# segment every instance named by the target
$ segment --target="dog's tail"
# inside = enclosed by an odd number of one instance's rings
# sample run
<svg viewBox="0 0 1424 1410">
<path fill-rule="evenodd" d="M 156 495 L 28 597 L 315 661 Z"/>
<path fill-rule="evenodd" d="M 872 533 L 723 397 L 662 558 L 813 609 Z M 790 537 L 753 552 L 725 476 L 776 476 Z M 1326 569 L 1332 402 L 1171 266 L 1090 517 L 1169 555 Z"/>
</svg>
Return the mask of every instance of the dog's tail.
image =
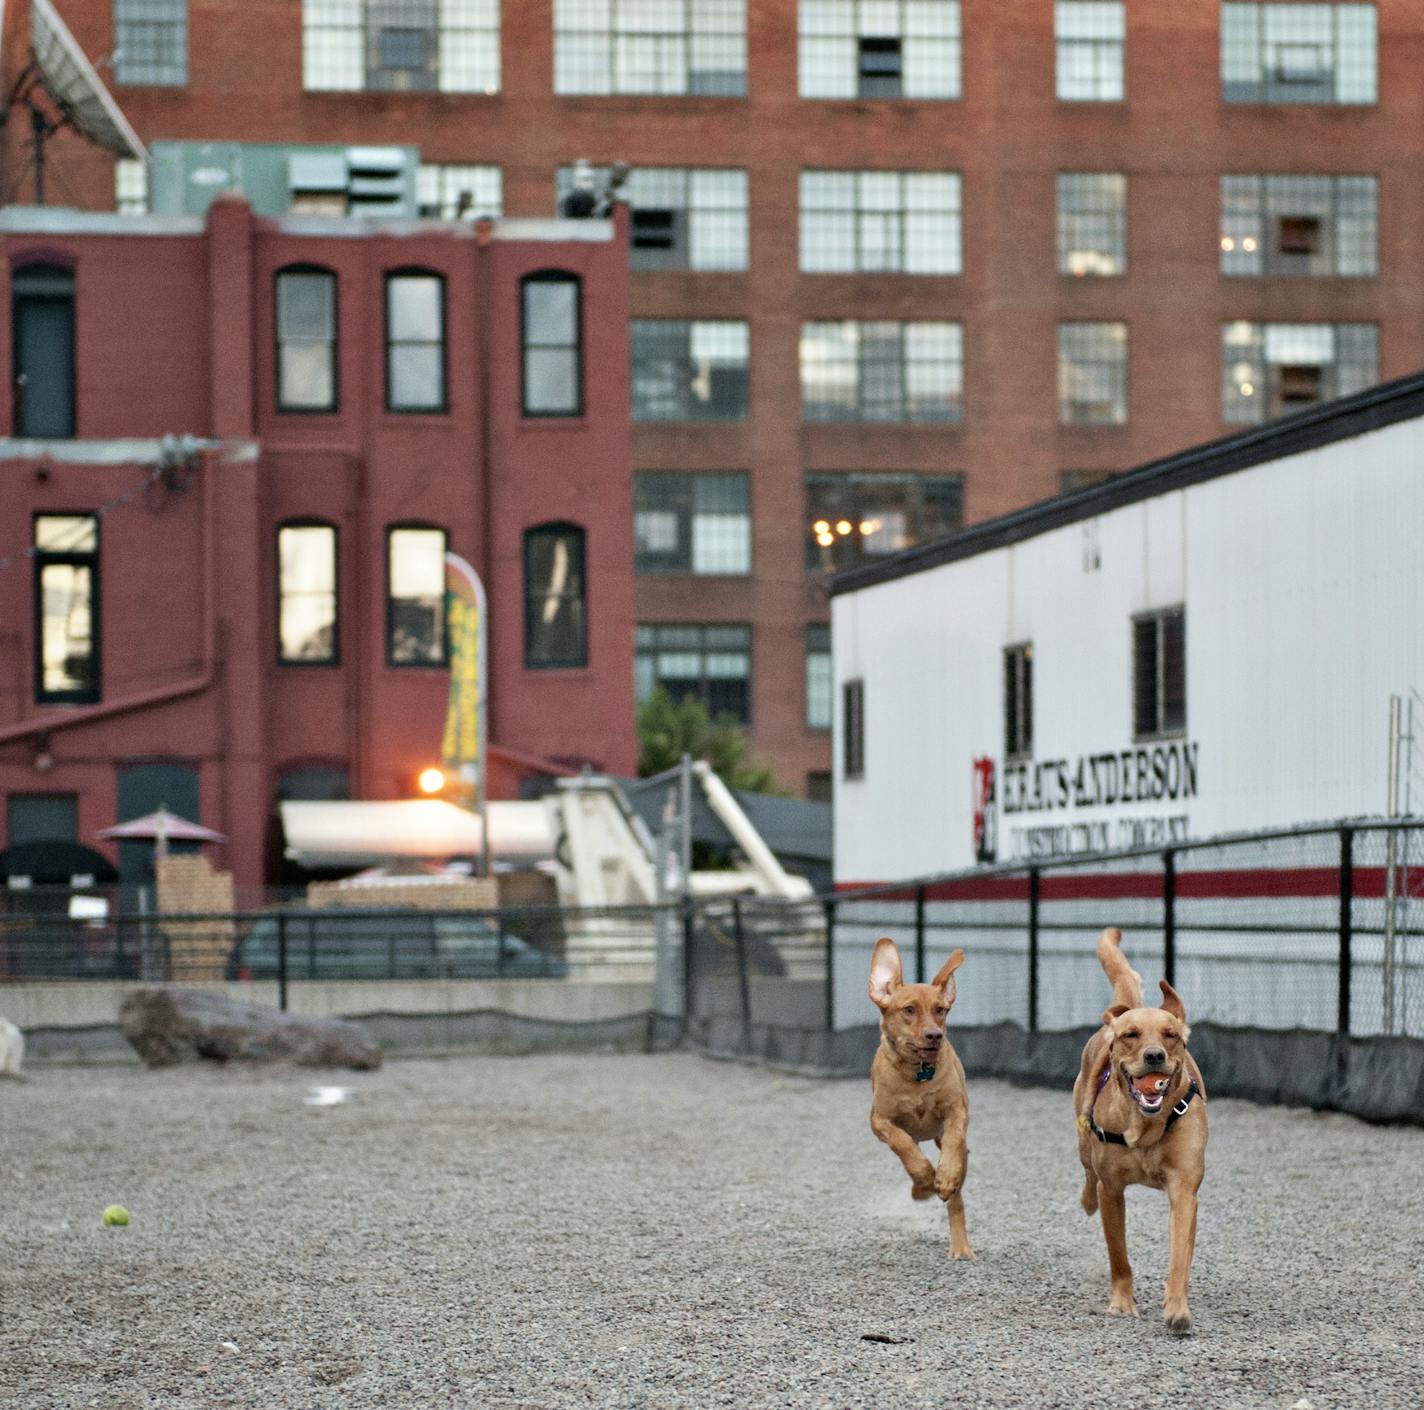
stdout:
<svg viewBox="0 0 1424 1410">
<path fill-rule="evenodd" d="M 1111 1005 L 1130 1009 L 1142 1006 L 1142 978 L 1129 964 L 1121 949 L 1121 931 L 1114 926 L 1103 929 L 1097 945 L 1097 956 L 1105 974 L 1113 987 Z"/>
</svg>

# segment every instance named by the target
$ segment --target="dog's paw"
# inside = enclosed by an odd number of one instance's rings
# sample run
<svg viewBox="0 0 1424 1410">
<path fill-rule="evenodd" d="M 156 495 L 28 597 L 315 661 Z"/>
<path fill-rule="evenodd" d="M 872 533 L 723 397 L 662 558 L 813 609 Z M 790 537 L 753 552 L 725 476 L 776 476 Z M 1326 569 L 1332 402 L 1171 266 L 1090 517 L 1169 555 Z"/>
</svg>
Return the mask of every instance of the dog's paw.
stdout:
<svg viewBox="0 0 1424 1410">
<path fill-rule="evenodd" d="M 1111 1300 L 1107 1309 L 1107 1317 L 1122 1317 L 1139 1318 L 1140 1314 L 1134 1299 L 1114 1296 Z"/>
<path fill-rule="evenodd" d="M 963 1168 L 947 1172 L 941 1169 L 936 1175 L 934 1185 L 934 1192 L 943 1201 L 947 1202 L 962 1189 L 964 1178 Z"/>
<path fill-rule="evenodd" d="M 976 1261 L 976 1254 L 967 1241 L 961 1245 L 951 1245 L 948 1256 L 951 1260 Z"/>
<path fill-rule="evenodd" d="M 935 1173 L 932 1167 L 927 1166 L 925 1170 L 912 1178 L 911 1194 L 914 1200 L 927 1200 L 935 1194 Z"/>
<path fill-rule="evenodd" d="M 1192 1319 L 1187 1305 L 1183 1302 L 1178 1304 L 1170 1304 L 1164 1305 L 1164 1321 L 1169 1332 L 1177 1336 L 1188 1336 L 1192 1330 Z"/>
</svg>

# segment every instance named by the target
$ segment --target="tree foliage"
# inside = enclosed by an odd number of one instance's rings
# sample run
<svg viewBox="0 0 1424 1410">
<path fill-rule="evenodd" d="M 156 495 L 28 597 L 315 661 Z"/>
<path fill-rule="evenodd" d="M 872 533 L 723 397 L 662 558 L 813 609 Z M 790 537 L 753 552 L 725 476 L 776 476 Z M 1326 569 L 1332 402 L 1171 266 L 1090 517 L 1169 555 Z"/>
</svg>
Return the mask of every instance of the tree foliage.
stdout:
<svg viewBox="0 0 1424 1410">
<path fill-rule="evenodd" d="M 691 694 L 675 702 L 665 689 L 659 686 L 639 708 L 637 722 L 639 745 L 639 775 L 646 778 L 677 766 L 683 754 L 706 761 L 728 787 L 756 792 L 776 792 L 773 769 L 752 756 L 747 737 L 732 715 L 724 713 L 713 721 L 703 701 Z"/>
</svg>

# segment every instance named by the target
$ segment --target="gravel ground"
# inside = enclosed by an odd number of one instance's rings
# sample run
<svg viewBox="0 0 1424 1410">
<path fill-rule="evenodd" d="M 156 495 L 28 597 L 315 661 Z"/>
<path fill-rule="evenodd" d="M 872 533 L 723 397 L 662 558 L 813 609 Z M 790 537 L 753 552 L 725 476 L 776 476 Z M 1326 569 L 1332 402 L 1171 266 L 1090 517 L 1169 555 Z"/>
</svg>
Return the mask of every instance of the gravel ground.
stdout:
<svg viewBox="0 0 1424 1410">
<path fill-rule="evenodd" d="M 1143 1320 L 1106 1319 L 1108 1280 L 1100 1229 L 1080 1212 L 1069 1095 L 974 1081 L 967 1207 L 977 1263 L 950 1263 L 942 1205 L 913 1203 L 898 1163 L 869 1133 L 867 1084 L 806 1080 L 681 1055 L 403 1060 L 376 1074 L 114 1068 L 37 1070 L 28 1085 L 0 1084 L 0 1404 L 47 1410 L 171 1407 L 639 1407 L 1042 1407 L 1203 1410 L 1219 1407 L 1417 1407 L 1424 1403 L 1419 1274 L 1424 1263 L 1424 1130 L 1372 1128 L 1349 1118 L 1212 1100 L 1212 1139 L 1191 1294 L 1197 1334 L 1174 1340 L 1159 1321 L 1167 1229 L 1165 1196 L 1134 1190 L 1128 1220 Z M 312 1082 L 347 1082 L 357 1094 L 344 1106 L 304 1106 Z M 101 1210 L 118 1201 L 132 1212 L 129 1228 L 101 1228 Z"/>
</svg>

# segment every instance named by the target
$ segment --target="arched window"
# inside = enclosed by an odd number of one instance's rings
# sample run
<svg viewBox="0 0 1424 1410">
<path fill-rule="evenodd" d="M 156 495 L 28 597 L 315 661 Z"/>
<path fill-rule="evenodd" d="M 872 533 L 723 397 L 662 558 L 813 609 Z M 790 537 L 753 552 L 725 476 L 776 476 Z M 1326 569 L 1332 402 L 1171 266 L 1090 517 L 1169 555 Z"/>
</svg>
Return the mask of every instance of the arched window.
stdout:
<svg viewBox="0 0 1424 1410">
<path fill-rule="evenodd" d="M 56 265 L 37 263 L 22 266 L 12 273 L 13 401 L 13 434 L 19 437 L 48 438 L 72 438 L 75 434 L 75 292 L 73 271 Z"/>
<path fill-rule="evenodd" d="M 293 521 L 277 526 L 278 659 L 281 664 L 334 665 L 339 661 L 338 532 L 336 526 L 318 521 Z"/>
<path fill-rule="evenodd" d="M 275 302 L 277 406 L 279 412 L 334 412 L 338 406 L 337 355 L 337 279 L 333 271 L 315 266 L 290 266 L 277 271 Z"/>
<path fill-rule="evenodd" d="M 412 269 L 387 273 L 385 287 L 386 340 L 386 409 L 397 412 L 444 412 L 447 408 L 445 340 L 445 280 L 431 271 Z"/>
<path fill-rule="evenodd" d="M 447 663 L 447 645 L 444 578 L 447 535 L 443 529 L 424 525 L 396 525 L 387 530 L 387 661 L 390 666 L 441 666 Z"/>
<path fill-rule="evenodd" d="M 585 531 L 579 526 L 567 523 L 548 523 L 525 530 L 523 545 L 525 613 L 525 666 L 529 669 L 581 668 L 587 666 L 587 627 L 585 557 Z"/>
<path fill-rule="evenodd" d="M 521 281 L 522 407 L 524 416 L 579 416 L 583 413 L 581 280 L 565 271 L 547 270 L 528 275 Z"/>
</svg>

